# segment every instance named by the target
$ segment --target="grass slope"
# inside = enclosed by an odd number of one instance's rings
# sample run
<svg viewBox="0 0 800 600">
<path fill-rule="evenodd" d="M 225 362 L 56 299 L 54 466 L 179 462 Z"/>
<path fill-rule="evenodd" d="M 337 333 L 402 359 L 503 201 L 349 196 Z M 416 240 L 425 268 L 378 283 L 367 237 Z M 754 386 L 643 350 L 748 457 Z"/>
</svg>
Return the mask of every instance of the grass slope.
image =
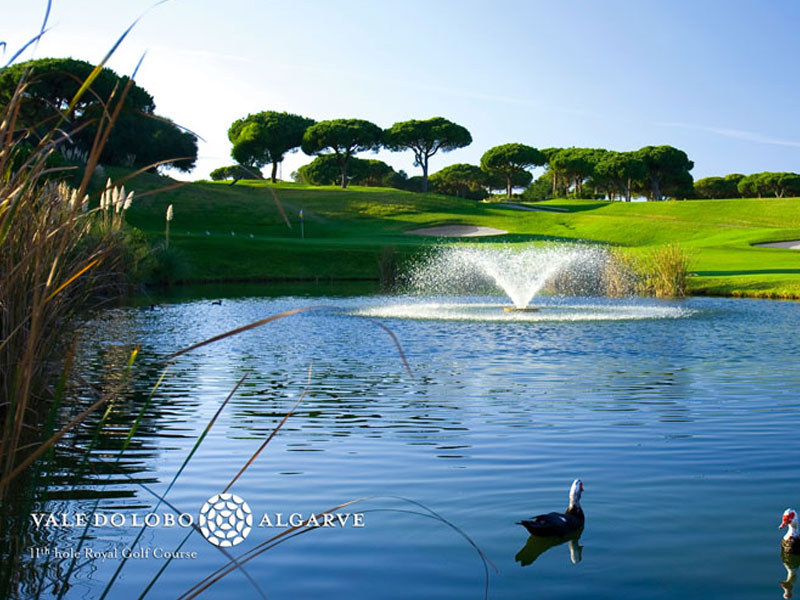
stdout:
<svg viewBox="0 0 800 600">
<path fill-rule="evenodd" d="M 197 182 L 172 190 L 137 198 L 128 214 L 129 221 L 154 240 L 163 236 L 166 206 L 173 203 L 175 215 L 171 225 L 171 243 L 183 252 L 190 263 L 190 279 L 199 281 L 265 279 L 377 279 L 388 264 L 443 241 L 404 234 L 408 229 L 445 224 L 483 225 L 509 230 L 508 236 L 488 238 L 478 243 L 523 242 L 546 240 L 576 241 L 580 240 L 626 246 L 640 253 L 663 243 L 678 242 L 694 254 L 693 293 L 779 297 L 800 297 L 800 251 L 751 247 L 756 242 L 800 239 L 800 198 L 744 199 L 650 203 L 614 203 L 574 200 L 554 200 L 536 205 L 559 212 L 527 211 L 433 194 L 417 194 L 390 189 L 354 187 L 344 190 L 333 187 L 312 188 L 290 183 L 240 182 L 233 186 L 227 183 Z M 141 193 L 172 183 L 168 180 L 147 174 L 127 185 Z M 305 239 L 301 239 L 298 211 L 304 211 Z"/>
</svg>

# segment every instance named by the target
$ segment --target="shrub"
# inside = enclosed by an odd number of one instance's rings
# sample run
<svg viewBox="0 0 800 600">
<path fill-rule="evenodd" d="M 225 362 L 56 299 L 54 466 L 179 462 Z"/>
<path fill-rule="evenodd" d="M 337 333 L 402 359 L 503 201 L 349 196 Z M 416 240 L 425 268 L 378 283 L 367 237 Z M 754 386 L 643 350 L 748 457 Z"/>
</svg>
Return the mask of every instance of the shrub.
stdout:
<svg viewBox="0 0 800 600">
<path fill-rule="evenodd" d="M 158 245 L 153 250 L 151 256 L 153 262 L 148 275 L 148 281 L 153 284 L 166 286 L 170 286 L 180 281 L 185 279 L 189 271 L 188 263 L 183 253 L 178 249 L 173 246 Z"/>
</svg>

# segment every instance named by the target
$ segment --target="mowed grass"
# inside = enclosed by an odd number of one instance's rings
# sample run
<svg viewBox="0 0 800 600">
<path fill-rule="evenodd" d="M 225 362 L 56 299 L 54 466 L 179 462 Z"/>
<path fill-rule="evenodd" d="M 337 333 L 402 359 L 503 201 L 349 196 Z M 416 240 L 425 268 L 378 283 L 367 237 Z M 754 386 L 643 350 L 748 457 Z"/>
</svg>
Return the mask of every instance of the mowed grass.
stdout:
<svg viewBox="0 0 800 600">
<path fill-rule="evenodd" d="M 535 205 L 553 212 L 528 211 L 434 194 L 418 194 L 383 188 L 308 187 L 291 183 L 239 182 L 233 186 L 226 182 L 194 182 L 180 188 L 137 198 L 128 214 L 128 220 L 154 240 L 163 235 L 166 206 L 174 204 L 170 243 L 181 250 L 190 264 L 189 280 L 200 281 L 291 279 L 377 279 L 388 254 L 399 263 L 435 244 L 464 242 L 455 238 L 445 240 L 405 234 L 407 230 L 445 224 L 482 225 L 508 230 L 509 235 L 467 240 L 473 243 L 519 243 L 545 241 L 582 241 L 619 245 L 641 254 L 658 245 L 677 242 L 693 255 L 692 293 L 778 297 L 800 297 L 800 251 L 751 247 L 752 243 L 800 239 L 800 198 L 739 199 L 650 203 L 614 203 L 580 200 L 555 200 Z M 166 179 L 146 174 L 128 185 L 141 193 L 172 183 Z M 305 239 L 301 239 L 299 212 L 303 210 Z"/>
</svg>

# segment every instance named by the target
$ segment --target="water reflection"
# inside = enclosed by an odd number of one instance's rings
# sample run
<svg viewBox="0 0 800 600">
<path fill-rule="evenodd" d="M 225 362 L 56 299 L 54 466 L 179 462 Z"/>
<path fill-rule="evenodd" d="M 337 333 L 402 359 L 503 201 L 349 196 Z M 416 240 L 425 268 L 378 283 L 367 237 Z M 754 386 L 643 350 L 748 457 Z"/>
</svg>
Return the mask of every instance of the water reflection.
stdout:
<svg viewBox="0 0 800 600">
<path fill-rule="evenodd" d="M 241 376 L 249 377 L 228 405 L 170 497 L 182 508 L 198 507 L 271 432 L 304 389 L 308 364 L 313 363 L 313 383 L 296 413 L 236 486 L 256 511 L 271 508 L 310 511 L 360 495 L 400 493 L 426 503 L 463 526 L 491 558 L 501 557 L 518 544 L 518 531 L 497 536 L 496 506 L 523 513 L 531 503 L 519 482 L 534 478 L 556 491 L 567 473 L 579 472 L 603 482 L 602 501 L 592 529 L 604 545 L 576 582 L 563 556 L 568 550 L 573 564 L 582 558 L 581 538 L 529 538 L 515 560 L 527 567 L 553 547 L 567 545 L 532 577 L 522 569 L 504 569 L 492 582 L 491 598 L 519 598 L 521 591 L 557 600 L 579 597 L 601 587 L 609 597 L 634 597 L 645 585 L 655 600 L 708 598 L 710 580 L 728 597 L 753 597 L 776 560 L 765 552 L 765 563 L 738 570 L 736 581 L 694 568 L 708 562 L 702 524 L 715 521 L 685 507 L 685 497 L 734 521 L 759 509 L 765 495 L 789 497 L 795 481 L 785 478 L 785 456 L 796 454 L 800 412 L 796 305 L 703 299 L 686 303 L 697 312 L 684 319 L 588 322 L 506 323 L 387 319 L 402 343 L 417 377 L 407 378 L 394 346 L 368 321 L 351 313 L 380 299 L 325 300 L 343 308 L 280 321 L 181 357 L 151 400 L 147 398 L 170 352 L 259 318 L 312 303 L 297 297 L 230 299 L 215 307 L 209 301 L 111 312 L 94 323 L 81 355 L 93 385 L 103 391 L 119 382 L 112 364 L 128 357 L 128 339 L 142 345 L 130 392 L 114 406 L 106 431 L 96 438 L 89 422 L 56 452 L 50 473 L 54 486 L 42 510 L 89 511 L 99 497 L 101 510 L 137 510 L 153 503 L 136 483 L 109 469 L 137 415 L 143 413 L 138 432 L 118 466 L 130 477 L 162 492 L 210 418 Z M 297 597 L 296 582 L 304 581 L 303 598 L 324 589 L 329 598 L 469 597 L 474 591 L 454 557 L 446 569 L 439 561 L 453 556 L 451 540 L 411 523 L 401 527 L 393 520 L 370 526 L 345 543 L 330 535 L 319 548 L 284 546 L 277 571 L 266 564 L 261 575 L 277 597 Z M 97 598 L 116 564 L 87 565 L 66 598 Z M 192 570 L 214 569 L 216 556 L 206 552 L 194 565 L 173 564 L 158 595 L 175 598 Z M 15 569 L 25 589 L 37 590 L 44 572 L 51 586 L 62 579 L 58 565 L 31 560 Z M 114 597 L 138 597 L 137 584 L 160 565 L 133 560 L 115 586 Z M 735 552 L 759 545 L 758 532 L 737 529 L 722 547 L 728 564 L 739 561 Z M 22 545 L 73 545 L 77 531 L 59 531 L 40 541 L 33 534 Z M 137 532 L 97 532 L 97 544 L 112 546 Z M 654 535 L 647 526 L 667 510 L 672 528 Z M 786 563 L 785 598 L 794 592 L 797 564 Z M 250 591 L 231 578 L 219 594 L 246 596 Z M 295 577 L 307 564 L 324 564 L 328 567 Z M 663 562 L 650 553 L 654 541 L 663 547 Z M 392 563 L 374 567 L 388 546 Z M 364 576 L 344 581 L 348 568 Z M 719 496 L 738 499 L 719 508 Z M 169 532 L 152 532 L 159 545 Z M 92 446 L 85 468 L 77 467 Z"/>
<path fill-rule="evenodd" d="M 581 562 L 583 546 L 579 544 L 580 539 L 583 529 L 565 536 L 556 536 L 544 537 L 531 535 L 522 549 L 518 551 L 515 557 L 515 561 L 520 563 L 520 566 L 525 567 L 530 565 L 538 559 L 542 554 L 555 547 L 568 542 L 570 560 L 573 565 Z"/>
<path fill-rule="evenodd" d="M 787 553 L 785 551 L 781 553 L 781 558 L 786 571 L 786 579 L 779 584 L 783 590 L 783 598 L 791 598 L 793 595 L 793 590 L 796 583 L 798 567 L 800 567 L 800 555 Z"/>
</svg>

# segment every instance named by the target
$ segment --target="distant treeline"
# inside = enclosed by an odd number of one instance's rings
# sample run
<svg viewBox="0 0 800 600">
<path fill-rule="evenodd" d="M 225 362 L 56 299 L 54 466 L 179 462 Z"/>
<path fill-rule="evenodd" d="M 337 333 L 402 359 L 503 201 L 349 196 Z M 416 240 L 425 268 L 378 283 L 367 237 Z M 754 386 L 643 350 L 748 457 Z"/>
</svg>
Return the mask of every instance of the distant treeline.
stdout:
<svg viewBox="0 0 800 600">
<path fill-rule="evenodd" d="M 690 172 L 694 165 L 683 151 L 671 146 L 647 146 L 636 151 L 620 152 L 597 148 L 538 148 L 520 143 L 503 144 L 485 151 L 479 165 L 458 163 L 429 174 L 430 161 L 435 155 L 471 145 L 473 139 L 467 128 L 441 117 L 398 122 L 386 129 L 363 119 L 338 119 L 318 122 L 309 118 L 284 112 L 264 111 L 236 120 L 227 131 L 235 164 L 213 171 L 212 179 L 263 178 L 261 169 L 272 164 L 271 180 L 276 181 L 277 167 L 287 154 L 298 149 L 316 158 L 292 174 L 295 179 L 311 185 L 348 185 L 383 186 L 418 192 L 430 191 L 480 200 L 502 190 L 508 198 L 517 189 L 524 200 L 536 201 L 559 197 L 631 200 L 635 196 L 652 200 L 698 198 L 777 197 L 800 195 L 800 174 L 775 172 L 705 178 L 694 182 Z M 47 165 L 54 167 L 84 164 L 104 115 L 114 110 L 119 112 L 99 160 L 104 164 L 157 170 L 161 165 L 188 171 L 194 168 L 197 156 L 197 137 L 156 112 L 153 97 L 129 79 L 106 68 L 101 69 L 79 103 L 71 102 L 81 84 L 94 70 L 92 63 L 66 58 L 51 58 L 30 61 L 4 69 L 0 75 L 0 105 L 7 105 L 25 73 L 30 74 L 24 93 L 30 100 L 19 117 L 32 150 L 43 128 L 59 113 L 68 113 L 75 132 L 58 145 Z M 422 174 L 411 176 L 379 160 L 358 158 L 357 154 L 382 148 L 413 153 L 415 166 L 420 167 Z M 127 90 L 119 107 L 114 105 L 115 90 Z M 531 168 L 544 167 L 546 172 L 533 182 Z"/>
<path fill-rule="evenodd" d="M 737 174 L 730 174 L 723 177 L 709 177 L 697 180 L 694 184 L 695 197 L 706 199 L 727 199 L 741 197 L 773 197 L 800 196 L 800 174 L 788 172 L 762 172 L 749 175 Z"/>
<path fill-rule="evenodd" d="M 619 152 L 595 148 L 538 148 L 520 143 L 508 143 L 488 149 L 483 155 L 479 165 L 455 164 L 429 175 L 429 161 L 438 151 L 447 152 L 470 145 L 473 139 L 466 128 L 441 117 L 398 122 L 386 129 L 362 119 L 338 119 L 319 122 L 286 112 L 264 111 L 236 120 L 227 131 L 236 165 L 217 169 L 211 175 L 215 180 L 261 177 L 261 168 L 272 163 L 271 180 L 276 181 L 277 166 L 287 154 L 299 148 L 316 159 L 293 174 L 296 180 L 312 185 L 371 185 L 425 192 L 429 190 L 475 199 L 485 198 L 496 190 L 503 190 L 510 198 L 514 189 L 525 188 L 523 196 L 532 201 L 556 196 L 595 197 L 630 200 L 635 196 L 644 196 L 656 201 L 666 198 L 689 198 L 694 196 L 693 181 L 690 171 L 694 165 L 685 152 L 671 146 L 648 146 L 632 152 Z M 355 154 L 381 149 L 396 151 L 412 151 L 415 165 L 422 169 L 422 175 L 410 177 L 381 161 L 360 159 Z M 534 182 L 530 170 L 535 167 L 546 167 L 546 173 Z"/>
<path fill-rule="evenodd" d="M 211 173 L 212 179 L 262 178 L 261 169 L 272 162 L 272 181 L 276 180 L 277 166 L 288 153 L 300 149 L 316 158 L 292 174 L 294 180 L 310 185 L 355 185 L 389 187 L 416 192 L 430 191 L 472 199 L 484 199 L 501 189 L 510 198 L 514 189 L 522 190 L 520 197 L 527 201 L 540 201 L 558 197 L 566 197 L 631 201 L 635 197 L 644 197 L 648 200 L 800 195 L 800 175 L 789 173 L 730 174 L 724 177 L 710 177 L 694 181 L 690 172 L 695 165 L 682 150 L 666 145 L 644 147 L 638 150 L 621 152 L 598 148 L 538 148 L 518 143 L 503 144 L 486 150 L 479 165 L 458 163 L 429 174 L 430 159 L 439 151 L 446 152 L 469 145 L 473 139 L 466 128 L 441 117 L 399 122 L 384 130 L 369 121 L 357 119 L 341 119 L 318 122 L 308 118 L 283 112 L 265 111 L 242 118 L 232 124 L 228 133 L 236 165 L 220 168 Z M 410 176 L 380 160 L 357 158 L 357 153 L 381 149 L 413 152 L 415 165 L 422 169 L 422 175 Z M 534 181 L 531 172 L 533 167 L 544 167 L 546 172 Z"/>
</svg>

